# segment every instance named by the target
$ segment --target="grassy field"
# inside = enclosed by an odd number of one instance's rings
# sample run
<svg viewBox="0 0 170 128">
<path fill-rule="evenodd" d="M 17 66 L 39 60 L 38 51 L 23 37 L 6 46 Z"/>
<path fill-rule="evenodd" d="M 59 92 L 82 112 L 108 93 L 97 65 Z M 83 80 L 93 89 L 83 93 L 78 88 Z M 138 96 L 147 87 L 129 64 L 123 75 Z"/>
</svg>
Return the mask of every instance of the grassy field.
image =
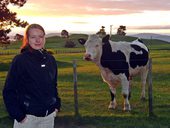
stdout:
<svg viewBox="0 0 170 128">
<path fill-rule="evenodd" d="M 152 74 L 153 78 L 153 107 L 154 117 L 148 117 L 148 101 L 144 102 L 140 101 L 140 96 L 141 90 L 140 81 L 139 77 L 134 78 L 133 82 L 132 93 L 132 97 L 130 101 L 132 108 L 132 112 L 123 112 L 122 109 L 123 105 L 122 104 L 123 99 L 121 93 L 121 89 L 120 85 L 117 89 L 117 96 L 118 108 L 115 110 L 108 110 L 107 106 L 108 107 L 110 99 L 109 89 L 107 85 L 102 80 L 99 70 L 96 65 L 91 62 L 84 61 L 82 58 L 84 53 L 82 52 L 78 53 L 79 51 L 83 51 L 85 49 L 76 42 L 77 38 L 82 37 L 88 37 L 85 35 L 72 35 L 70 39 L 74 40 L 77 44 L 76 48 L 72 49 L 67 48 L 63 48 L 64 44 L 64 39 L 57 37 L 47 38 L 47 49 L 54 52 L 53 56 L 54 55 L 58 63 L 59 69 L 58 84 L 59 94 L 62 100 L 62 109 L 55 121 L 56 125 L 56 128 L 170 128 L 170 85 L 169 81 L 170 77 L 170 45 L 165 42 L 157 40 L 144 40 L 149 48 L 150 50 L 150 55 L 153 61 L 153 70 Z M 0 55 L 0 90 L 2 90 L 6 76 L 11 60 L 19 50 L 20 43 L 13 45 L 9 47 L 10 51 L 12 48 L 13 53 L 6 55 Z M 75 117 L 74 106 L 73 79 L 73 60 L 76 60 L 77 64 L 78 93 L 79 115 Z M 9 118 L 4 106 L 2 96 L 2 91 L 0 91 L 0 128 L 12 128 L 13 121 Z M 131 41 L 135 39 L 131 37 L 124 37 L 123 40 L 127 41 Z M 114 36 L 111 39 L 116 41 L 120 40 L 120 37 Z M 73 50 L 77 52 L 77 53 L 69 52 Z M 0 53 L 5 51 L 0 49 Z M 60 52 L 56 52 L 57 50 L 61 50 Z M 146 89 L 146 95 L 148 92 L 146 87 Z"/>
</svg>

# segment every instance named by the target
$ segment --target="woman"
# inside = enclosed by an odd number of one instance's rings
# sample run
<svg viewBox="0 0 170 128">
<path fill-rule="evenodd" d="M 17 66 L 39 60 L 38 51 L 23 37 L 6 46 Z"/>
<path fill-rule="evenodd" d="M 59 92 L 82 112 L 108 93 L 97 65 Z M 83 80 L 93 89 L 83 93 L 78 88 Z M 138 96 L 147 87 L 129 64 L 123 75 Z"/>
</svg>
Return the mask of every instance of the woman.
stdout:
<svg viewBox="0 0 170 128">
<path fill-rule="evenodd" d="M 61 104 L 58 96 L 57 85 L 57 65 L 54 57 L 47 52 L 44 48 L 45 42 L 45 32 L 42 26 L 36 24 L 32 24 L 27 27 L 25 33 L 23 43 L 20 54 L 14 57 L 10 69 L 8 73 L 3 91 L 3 96 L 5 105 L 10 116 L 15 119 L 14 124 L 14 128 L 54 128 L 54 118 L 57 113 L 60 109 Z"/>
</svg>

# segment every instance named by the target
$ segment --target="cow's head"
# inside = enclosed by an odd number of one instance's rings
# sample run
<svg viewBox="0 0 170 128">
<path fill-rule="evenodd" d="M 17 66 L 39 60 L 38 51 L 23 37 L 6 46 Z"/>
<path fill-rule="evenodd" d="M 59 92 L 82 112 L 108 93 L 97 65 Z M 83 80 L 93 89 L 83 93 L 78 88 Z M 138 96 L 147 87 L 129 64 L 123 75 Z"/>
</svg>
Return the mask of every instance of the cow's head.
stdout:
<svg viewBox="0 0 170 128">
<path fill-rule="evenodd" d="M 99 61 L 102 53 L 102 45 L 109 42 L 109 35 L 105 36 L 102 40 L 99 36 L 95 35 L 89 35 L 88 39 L 86 40 L 82 38 L 78 39 L 79 43 L 85 46 L 86 52 L 84 56 L 84 59 L 88 61 L 92 61 L 94 62 Z"/>
</svg>

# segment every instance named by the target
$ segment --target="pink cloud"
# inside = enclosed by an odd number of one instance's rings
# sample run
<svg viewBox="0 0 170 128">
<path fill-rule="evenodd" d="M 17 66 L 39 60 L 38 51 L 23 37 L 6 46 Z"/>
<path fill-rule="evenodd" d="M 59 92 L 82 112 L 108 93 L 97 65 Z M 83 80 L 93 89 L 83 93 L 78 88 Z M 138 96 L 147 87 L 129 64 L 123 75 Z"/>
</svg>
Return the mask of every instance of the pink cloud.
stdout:
<svg viewBox="0 0 170 128">
<path fill-rule="evenodd" d="M 43 0 L 45 1 L 37 0 L 30 0 L 25 4 L 29 3 L 33 3 L 39 5 L 37 6 L 41 6 L 41 8 L 39 8 L 40 12 L 48 15 L 50 14 L 53 15 L 120 15 L 124 14 L 141 13 L 144 11 L 159 11 L 157 10 L 164 11 L 170 11 L 170 1 L 168 0 L 163 0 L 159 1 L 155 0 L 70 0 L 66 2 L 67 1 L 61 0 Z"/>
<path fill-rule="evenodd" d="M 170 25 L 156 25 L 158 26 L 152 25 L 154 26 L 139 26 L 141 27 L 137 26 L 130 26 L 127 28 L 132 29 L 145 29 L 143 30 L 147 29 L 151 29 L 149 30 L 153 29 L 157 30 L 155 29 L 170 29 Z"/>
</svg>

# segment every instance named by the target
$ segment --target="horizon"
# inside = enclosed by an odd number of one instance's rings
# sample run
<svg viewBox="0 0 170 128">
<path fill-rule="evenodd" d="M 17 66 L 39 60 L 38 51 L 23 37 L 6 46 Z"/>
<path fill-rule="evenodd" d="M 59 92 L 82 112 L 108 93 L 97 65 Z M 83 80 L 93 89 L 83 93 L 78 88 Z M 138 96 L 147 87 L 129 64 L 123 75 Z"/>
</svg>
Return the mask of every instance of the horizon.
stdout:
<svg viewBox="0 0 170 128">
<path fill-rule="evenodd" d="M 145 30 L 147 31 L 140 31 L 142 32 L 138 31 L 134 31 L 130 32 L 132 31 L 129 32 L 127 29 L 125 32 L 126 32 L 126 35 L 130 35 L 143 34 L 154 34 L 163 35 L 170 36 L 170 33 L 156 31 L 152 31 L 152 32 Z M 99 30 L 98 28 L 98 31 L 68 31 L 70 35 L 71 34 L 88 34 L 86 35 L 91 34 L 96 34 Z M 13 31 L 9 33 L 9 36 L 16 36 L 14 35 L 19 34 L 24 35 L 24 31 L 25 28 L 22 29 L 24 30 L 19 31 Z M 49 30 L 46 31 L 45 29 L 46 35 L 52 34 L 56 34 L 60 35 L 61 32 L 59 31 L 47 31 Z M 112 35 L 116 34 L 117 31 L 115 30 L 116 31 L 112 31 Z M 110 30 L 105 32 L 107 33 L 105 34 L 110 34 Z"/>
</svg>

